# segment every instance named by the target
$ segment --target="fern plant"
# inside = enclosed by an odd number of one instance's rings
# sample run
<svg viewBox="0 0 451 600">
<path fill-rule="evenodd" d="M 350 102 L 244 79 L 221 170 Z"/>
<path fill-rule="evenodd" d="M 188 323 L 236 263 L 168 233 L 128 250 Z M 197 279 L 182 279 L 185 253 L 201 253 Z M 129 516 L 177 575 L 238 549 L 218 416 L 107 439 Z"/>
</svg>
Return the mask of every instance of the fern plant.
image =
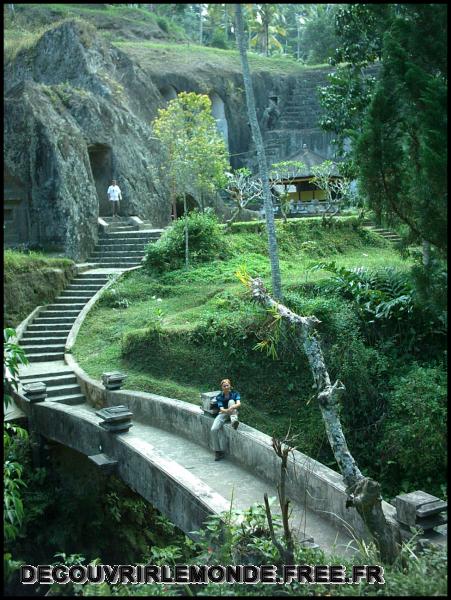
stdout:
<svg viewBox="0 0 451 600">
<path fill-rule="evenodd" d="M 340 295 L 352 302 L 360 318 L 363 330 L 369 342 L 373 344 L 379 339 L 386 337 L 394 337 L 406 343 L 410 350 L 414 340 L 413 331 L 410 327 L 406 327 L 406 322 L 410 320 L 415 310 L 413 286 L 407 274 L 400 272 L 390 266 L 375 272 L 363 267 L 351 269 L 339 266 L 333 261 L 328 263 L 319 263 L 310 268 L 310 271 L 325 270 L 333 274 L 329 282 L 322 291 Z"/>
</svg>

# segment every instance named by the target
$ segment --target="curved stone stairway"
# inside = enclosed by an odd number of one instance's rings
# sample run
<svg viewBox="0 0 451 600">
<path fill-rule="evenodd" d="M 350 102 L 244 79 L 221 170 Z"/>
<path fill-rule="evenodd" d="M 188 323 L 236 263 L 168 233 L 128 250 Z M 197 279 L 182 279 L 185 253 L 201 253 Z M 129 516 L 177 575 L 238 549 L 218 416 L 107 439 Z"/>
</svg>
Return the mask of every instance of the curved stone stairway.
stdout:
<svg viewBox="0 0 451 600">
<path fill-rule="evenodd" d="M 49 400 L 70 404 L 84 403 L 85 399 L 70 368 L 64 362 L 64 350 L 67 337 L 77 317 L 86 304 L 99 289 L 106 284 L 111 273 L 120 273 L 127 269 L 140 265 L 147 244 L 158 240 L 163 230 L 152 228 L 150 223 L 141 221 L 137 224 L 131 224 L 128 217 L 103 218 L 107 225 L 106 230 L 99 235 L 99 242 L 89 260 L 90 269 L 77 275 L 55 300 L 52 304 L 45 306 L 27 326 L 20 340 L 20 344 L 31 364 L 26 367 L 21 366 L 20 373 L 21 384 L 39 381 L 46 383 Z"/>
<path fill-rule="evenodd" d="M 109 274 L 95 271 L 82 273 L 76 276 L 69 285 L 57 298 L 54 303 L 46 306 L 38 314 L 27 326 L 19 342 L 25 352 L 30 364 L 26 366 L 20 365 L 20 378 L 21 386 L 37 381 L 46 383 L 48 399 L 67 404 L 78 404 L 86 401 L 72 371 L 64 362 L 64 353 L 66 340 L 73 325 L 80 312 L 86 304 L 99 289 L 107 283 Z"/>
</svg>

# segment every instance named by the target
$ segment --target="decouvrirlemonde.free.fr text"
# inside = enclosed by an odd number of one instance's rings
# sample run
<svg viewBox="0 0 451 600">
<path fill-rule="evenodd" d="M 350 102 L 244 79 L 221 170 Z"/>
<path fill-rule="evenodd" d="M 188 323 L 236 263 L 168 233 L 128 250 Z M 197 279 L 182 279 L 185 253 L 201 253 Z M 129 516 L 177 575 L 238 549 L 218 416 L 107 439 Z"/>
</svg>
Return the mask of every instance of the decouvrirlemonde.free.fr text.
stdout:
<svg viewBox="0 0 451 600">
<path fill-rule="evenodd" d="M 358 584 L 365 581 L 370 584 L 385 584 L 383 566 L 371 565 L 355 565 L 348 571 L 344 565 L 283 565 L 279 571 L 275 565 L 226 565 L 162 565 L 99 565 L 22 565 L 20 572 L 21 584 L 64 584 L 73 583 L 82 584 L 86 583 L 99 584 L 105 582 L 111 584 L 205 584 L 209 583 L 226 584 L 289 584 L 295 582 L 302 584 Z"/>
</svg>

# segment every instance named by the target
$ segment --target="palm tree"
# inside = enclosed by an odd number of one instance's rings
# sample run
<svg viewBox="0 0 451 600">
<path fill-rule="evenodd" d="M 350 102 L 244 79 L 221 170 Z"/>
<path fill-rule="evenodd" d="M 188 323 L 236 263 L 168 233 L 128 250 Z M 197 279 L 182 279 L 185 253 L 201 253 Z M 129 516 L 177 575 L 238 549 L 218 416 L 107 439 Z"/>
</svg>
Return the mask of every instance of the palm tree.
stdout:
<svg viewBox="0 0 451 600">
<path fill-rule="evenodd" d="M 278 299 L 282 299 L 282 291 L 277 242 L 274 219 L 273 206 L 269 182 L 268 171 L 265 152 L 260 129 L 258 124 L 255 106 L 255 101 L 247 56 L 245 44 L 242 11 L 241 4 L 235 4 L 236 30 L 236 37 L 241 59 L 249 122 L 250 122 L 252 137 L 256 146 L 259 170 L 263 186 L 263 195 L 268 237 L 268 244 L 271 268 L 273 294 Z"/>
<path fill-rule="evenodd" d="M 251 45 L 255 45 L 259 44 L 262 52 L 265 56 L 269 56 L 269 51 L 272 46 L 283 53 L 283 46 L 277 36 L 286 37 L 286 30 L 276 21 L 282 21 L 284 17 L 278 12 L 277 5 L 273 4 L 256 4 L 252 5 L 255 17 L 252 23 L 251 27 L 255 32 L 251 39 Z"/>
</svg>

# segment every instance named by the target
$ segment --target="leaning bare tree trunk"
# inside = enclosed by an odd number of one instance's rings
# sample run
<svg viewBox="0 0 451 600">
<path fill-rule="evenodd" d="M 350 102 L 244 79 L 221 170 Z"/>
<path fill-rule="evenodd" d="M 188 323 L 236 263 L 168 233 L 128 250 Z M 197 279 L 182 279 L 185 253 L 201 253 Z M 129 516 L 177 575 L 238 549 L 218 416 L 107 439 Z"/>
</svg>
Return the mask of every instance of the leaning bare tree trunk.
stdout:
<svg viewBox="0 0 451 600">
<path fill-rule="evenodd" d="M 394 561 L 399 552 L 399 537 L 386 520 L 382 509 L 380 483 L 363 476 L 358 467 L 348 448 L 341 424 L 338 412 L 338 399 L 339 393 L 345 390 L 344 385 L 338 380 L 332 385 L 325 363 L 320 344 L 314 329 L 315 325 L 321 322 L 315 317 L 301 317 L 284 306 L 271 298 L 264 288 L 262 280 L 258 278 L 254 279 L 249 278 L 249 286 L 254 299 L 267 307 L 277 311 L 285 321 L 295 328 L 299 335 L 309 363 L 316 386 L 318 402 L 323 418 L 328 439 L 346 486 L 348 496 L 347 507 L 354 506 L 364 521 L 373 537 L 379 550 L 381 559 L 390 563 Z"/>
<path fill-rule="evenodd" d="M 273 295 L 278 299 L 282 299 L 282 292 L 281 279 L 278 256 L 277 240 L 276 236 L 273 209 L 266 158 L 261 134 L 256 115 L 255 102 L 245 44 L 241 5 L 236 3 L 235 7 L 236 23 L 236 37 L 241 59 L 249 120 L 253 138 L 256 148 L 260 174 L 263 188 L 263 194 L 267 227 L 269 252 L 271 267 Z"/>
</svg>

